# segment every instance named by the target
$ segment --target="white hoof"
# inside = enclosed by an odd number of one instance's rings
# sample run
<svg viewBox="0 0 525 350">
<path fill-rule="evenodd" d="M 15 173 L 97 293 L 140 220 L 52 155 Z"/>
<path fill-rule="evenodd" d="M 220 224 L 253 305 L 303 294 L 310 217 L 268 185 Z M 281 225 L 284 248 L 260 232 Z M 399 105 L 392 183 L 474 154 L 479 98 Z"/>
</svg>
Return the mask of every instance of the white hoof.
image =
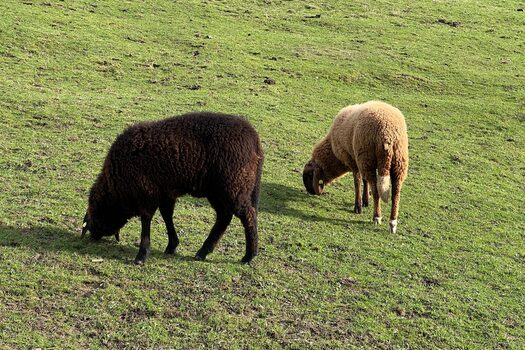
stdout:
<svg viewBox="0 0 525 350">
<path fill-rule="evenodd" d="M 389 224 L 389 227 L 390 233 L 396 233 L 397 227 L 397 220 L 391 220 Z"/>
<path fill-rule="evenodd" d="M 381 224 L 382 218 L 380 217 L 374 217 L 373 222 L 374 220 L 374 224 Z"/>
</svg>

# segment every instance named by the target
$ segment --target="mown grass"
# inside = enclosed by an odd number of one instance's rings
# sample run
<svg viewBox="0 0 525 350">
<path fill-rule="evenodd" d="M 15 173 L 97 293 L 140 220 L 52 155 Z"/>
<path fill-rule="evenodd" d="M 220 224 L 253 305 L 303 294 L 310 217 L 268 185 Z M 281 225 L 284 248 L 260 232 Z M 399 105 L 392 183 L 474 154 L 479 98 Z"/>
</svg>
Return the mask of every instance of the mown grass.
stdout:
<svg viewBox="0 0 525 350">
<path fill-rule="evenodd" d="M 329 1 L 94 1 L 6 0 L 0 6 L 0 113 L 3 123 L 0 132 L 0 348 L 14 348 L 263 348 L 399 348 L 520 349 L 525 347 L 525 262 L 524 225 L 525 159 L 524 20 L 523 4 L 516 1 Z M 260 132 L 266 154 L 260 209 L 260 255 L 250 267 L 239 264 L 245 241 L 240 223 L 235 219 L 215 252 L 203 263 L 192 259 L 214 221 L 214 214 L 205 201 L 184 197 L 177 206 L 174 218 L 182 240 L 177 257 L 167 258 L 161 253 L 167 242 L 161 220 L 157 217 L 153 226 L 153 252 L 145 267 L 133 266 L 139 229 L 137 220 L 124 227 L 120 244 L 109 240 L 96 244 L 78 239 L 88 193 L 111 142 L 127 125 L 195 110 L 212 110 L 246 115 Z M 302 188 L 301 172 L 315 142 L 323 136 L 340 107 L 372 99 L 382 99 L 402 109 L 409 127 L 411 168 L 402 196 L 399 233 L 390 236 L 385 225 L 372 226 L 370 208 L 362 215 L 352 214 L 353 192 L 350 178 L 343 178 L 320 197 L 308 196 Z"/>
</svg>

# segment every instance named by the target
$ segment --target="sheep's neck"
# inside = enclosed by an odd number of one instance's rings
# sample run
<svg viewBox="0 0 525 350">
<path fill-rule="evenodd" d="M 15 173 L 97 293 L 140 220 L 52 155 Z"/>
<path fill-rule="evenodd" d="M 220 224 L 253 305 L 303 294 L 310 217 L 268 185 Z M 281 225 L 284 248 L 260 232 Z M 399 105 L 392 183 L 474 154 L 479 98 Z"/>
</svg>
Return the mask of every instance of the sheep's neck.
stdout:
<svg viewBox="0 0 525 350">
<path fill-rule="evenodd" d="M 335 155 L 332 149 L 331 143 L 329 137 L 327 136 L 320 142 L 316 146 L 313 153 L 313 157 L 317 164 L 319 164 L 323 170 L 325 182 L 330 182 L 341 176 L 345 174 L 349 171 L 348 167 L 339 160 Z"/>
</svg>

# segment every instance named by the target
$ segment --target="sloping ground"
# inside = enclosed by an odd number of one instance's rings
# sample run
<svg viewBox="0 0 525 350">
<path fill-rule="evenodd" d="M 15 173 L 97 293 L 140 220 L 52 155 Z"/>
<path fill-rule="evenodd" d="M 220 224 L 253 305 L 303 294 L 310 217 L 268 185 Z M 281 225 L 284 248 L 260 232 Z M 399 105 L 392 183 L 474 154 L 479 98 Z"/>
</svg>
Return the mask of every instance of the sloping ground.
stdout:
<svg viewBox="0 0 525 350">
<path fill-rule="evenodd" d="M 354 1 L 306 2 L 298 1 L 94 1 L 6 0 L 0 6 L 0 113 L 2 121 L 0 140 L 0 348 L 214 348 L 218 349 L 271 348 L 458 348 L 525 348 L 525 223 L 525 133 L 524 4 L 512 1 Z M 239 264 L 244 248 L 244 235 L 237 219 L 205 263 L 191 259 L 213 225 L 214 215 L 206 201 L 184 198 L 176 206 L 175 223 L 182 239 L 178 255 L 168 259 L 161 254 L 167 242 L 162 221 L 157 217 L 153 226 L 152 255 L 144 268 L 132 265 L 140 226 L 136 220 L 124 227 L 120 244 L 109 240 L 96 244 L 78 239 L 88 193 L 112 140 L 128 125 L 194 110 L 212 110 L 246 115 L 261 134 L 266 154 L 259 222 L 261 254 L 250 267 Z M 338 110 L 346 105 L 378 98 L 398 106 L 405 114 L 409 128 L 411 167 L 402 196 L 398 233 L 390 236 L 386 226 L 372 226 L 370 207 L 361 215 L 352 214 L 353 198 L 352 179 L 344 177 L 321 197 L 308 196 L 302 187 L 301 172 L 314 144 L 325 134 Z"/>
</svg>

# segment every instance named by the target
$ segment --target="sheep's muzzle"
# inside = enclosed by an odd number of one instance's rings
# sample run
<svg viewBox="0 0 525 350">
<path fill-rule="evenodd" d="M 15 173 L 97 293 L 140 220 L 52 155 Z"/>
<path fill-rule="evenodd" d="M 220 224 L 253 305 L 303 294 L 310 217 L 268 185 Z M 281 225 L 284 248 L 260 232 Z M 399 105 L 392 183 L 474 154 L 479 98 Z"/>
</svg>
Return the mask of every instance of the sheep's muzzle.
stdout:
<svg viewBox="0 0 525 350">
<path fill-rule="evenodd" d="M 313 195 L 319 195 L 323 193 L 324 187 L 324 181 L 322 177 L 322 169 L 311 159 L 305 166 L 303 172 L 303 182 L 307 192 Z"/>
</svg>

